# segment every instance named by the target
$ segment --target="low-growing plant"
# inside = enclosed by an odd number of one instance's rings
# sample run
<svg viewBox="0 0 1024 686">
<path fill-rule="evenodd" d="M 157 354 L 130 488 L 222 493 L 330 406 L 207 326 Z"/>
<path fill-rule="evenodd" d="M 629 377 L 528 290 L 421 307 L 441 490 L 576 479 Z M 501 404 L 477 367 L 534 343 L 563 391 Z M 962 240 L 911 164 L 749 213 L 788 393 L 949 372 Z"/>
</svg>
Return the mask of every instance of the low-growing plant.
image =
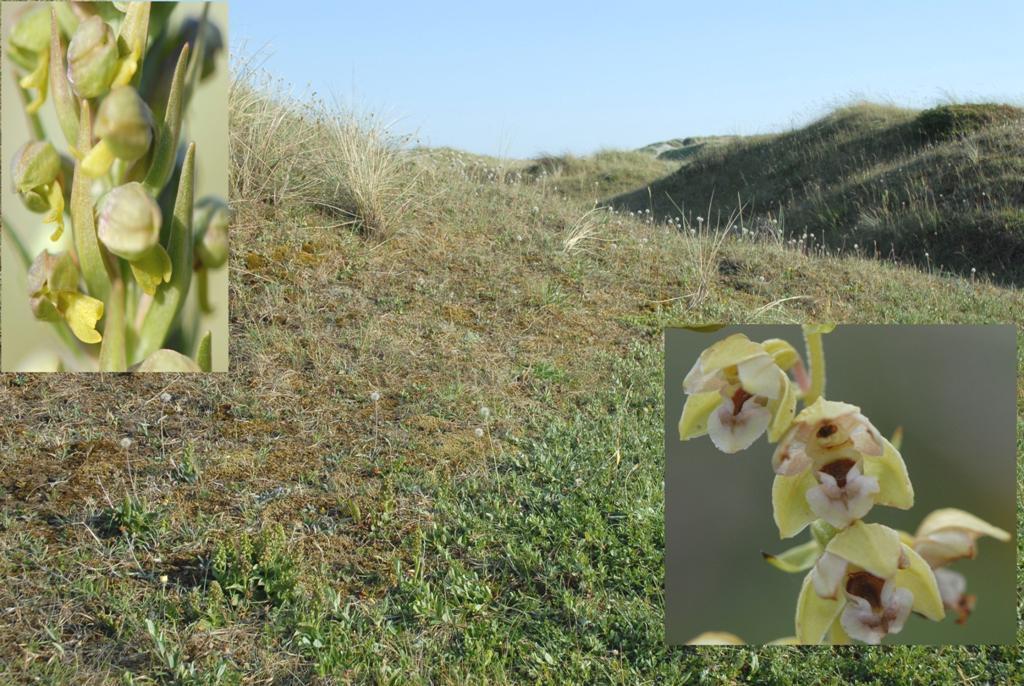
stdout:
<svg viewBox="0 0 1024 686">
<path fill-rule="evenodd" d="M 206 290 L 207 271 L 222 268 L 227 260 L 228 207 L 222 199 L 210 197 L 194 202 L 196 144 L 183 145 L 182 121 L 198 82 L 213 75 L 215 53 L 223 47 L 219 29 L 207 19 L 207 13 L 174 27 L 169 20 L 176 3 L 60 3 L 30 4 L 15 18 L 5 50 L 20 76 L 18 84 L 22 99 L 32 135 L 12 159 L 12 182 L 25 207 L 51 226 L 50 241 L 57 242 L 68 229 L 73 243 L 67 251 L 30 254 L 25 229 L 15 230 L 5 218 L 3 223 L 28 271 L 26 296 L 36 319 L 51 322 L 81 369 L 105 371 L 210 371 L 212 333 L 201 336 L 180 320 L 188 295 L 195 292 L 201 311 L 212 309 Z M 39 111 L 48 100 L 53 103 L 62 134 L 45 131 Z"/>
<path fill-rule="evenodd" d="M 221 542 L 212 557 L 211 574 L 233 606 L 238 606 L 244 602 L 267 603 L 273 606 L 279 606 L 292 599 L 297 587 L 298 573 L 296 564 L 286 549 L 284 530 L 279 526 L 254 537 L 246 533 L 240 539 Z"/>
<path fill-rule="evenodd" d="M 914 535 L 863 520 L 876 505 L 908 510 L 914 505 L 914 490 L 899 449 L 900 437 L 886 440 L 856 405 L 826 399 L 823 335 L 833 330 L 833 325 L 804 325 L 809 373 L 796 349 L 779 338 L 758 343 L 735 333 L 704 350 L 682 383 L 688 396 L 678 425 L 681 441 L 707 435 L 721 452 L 733 454 L 749 448 L 762 434 L 777 445 L 771 460 L 775 476 L 771 495 L 774 520 L 782 538 L 791 538 L 809 528 L 812 540 L 765 559 L 783 572 L 806 574 L 796 605 L 794 635 L 773 642 L 790 644 L 849 643 L 854 640 L 877 645 L 888 635 L 899 633 L 912 612 L 933 621 L 941 621 L 949 609 L 964 623 L 973 609 L 976 597 L 966 593 L 966 577 L 946 567 L 956 560 L 975 557 L 981 535 L 1009 542 L 1010 533 L 960 509 L 943 508 L 926 515 Z M 736 634 L 709 631 L 693 639 L 694 644 L 742 644 Z M 805 407 L 797 414 L 798 400 Z"/>
</svg>

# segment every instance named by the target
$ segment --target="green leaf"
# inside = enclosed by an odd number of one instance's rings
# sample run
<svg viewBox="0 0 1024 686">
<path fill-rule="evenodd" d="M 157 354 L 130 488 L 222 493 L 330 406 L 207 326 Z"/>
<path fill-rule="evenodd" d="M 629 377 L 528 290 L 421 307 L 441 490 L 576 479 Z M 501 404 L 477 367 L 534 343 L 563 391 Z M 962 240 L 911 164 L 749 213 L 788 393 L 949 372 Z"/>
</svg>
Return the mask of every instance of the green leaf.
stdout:
<svg viewBox="0 0 1024 686">
<path fill-rule="evenodd" d="M 196 361 L 201 370 L 205 372 L 212 372 L 212 332 L 207 331 L 200 341 L 196 355 Z"/>
<path fill-rule="evenodd" d="M 777 555 L 762 552 L 765 561 L 784 572 L 793 573 L 805 571 L 814 565 L 823 550 L 814 539 L 806 543 L 791 548 Z"/>
<path fill-rule="evenodd" d="M 158 196 L 170 177 L 173 170 L 181 127 L 184 82 L 189 52 L 189 47 L 187 43 L 183 48 L 176 65 L 169 94 L 163 123 L 158 126 L 157 137 L 152 162 L 145 179 L 144 184 L 154 196 Z"/>
<path fill-rule="evenodd" d="M 73 149 L 78 144 L 79 130 L 79 109 L 78 102 L 72 91 L 66 75 L 65 50 L 61 40 L 56 9 L 51 7 L 50 80 L 50 86 L 58 121 L 69 146 Z"/>
<path fill-rule="evenodd" d="M 71 212 L 75 247 L 82 273 L 90 295 L 106 302 L 109 295 L 111 284 L 110 276 L 103 254 L 103 249 L 97 237 L 93 204 L 90 190 L 92 181 L 82 170 L 80 162 L 76 162 L 71 192 Z M 91 146 L 91 120 L 89 101 L 82 100 L 81 105 L 81 117 L 78 144 L 78 150 L 89 150 Z"/>
<path fill-rule="evenodd" d="M 183 305 L 189 289 L 192 271 L 192 224 L 194 189 L 195 143 L 188 146 L 180 177 L 172 219 L 167 249 L 172 263 L 172 273 L 170 281 L 156 292 L 154 299 L 145 317 L 140 333 L 139 357 L 145 358 L 163 345 Z"/>
</svg>

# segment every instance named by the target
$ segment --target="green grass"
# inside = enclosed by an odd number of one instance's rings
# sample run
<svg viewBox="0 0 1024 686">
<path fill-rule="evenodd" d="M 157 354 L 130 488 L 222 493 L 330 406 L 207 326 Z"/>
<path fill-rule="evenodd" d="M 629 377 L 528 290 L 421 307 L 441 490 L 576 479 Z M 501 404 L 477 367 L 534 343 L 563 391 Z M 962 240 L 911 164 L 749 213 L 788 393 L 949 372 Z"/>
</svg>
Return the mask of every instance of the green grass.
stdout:
<svg viewBox="0 0 1024 686">
<path fill-rule="evenodd" d="M 743 138 L 698 150 L 674 173 L 610 200 L 616 206 L 635 211 L 651 210 L 658 219 L 681 215 L 693 225 L 695 216 L 724 217 L 742 206 L 746 223 L 757 232 L 774 219 L 788 240 L 835 254 L 846 253 L 895 258 L 920 267 L 989 274 L 1005 283 L 1019 283 L 1024 277 L 1024 230 L 1019 215 L 1024 199 L 1024 110 L 1000 104 L 948 104 L 921 112 L 863 103 L 840 108 L 807 126 L 780 134 Z"/>
<path fill-rule="evenodd" d="M 564 238 L 592 206 L 584 171 L 563 170 L 559 182 L 521 173 L 530 163 L 485 159 L 450 151 L 417 151 L 391 168 L 376 206 L 397 208 L 382 232 L 367 231 L 322 204 L 329 190 L 297 177 L 233 178 L 234 188 L 259 189 L 258 197 L 237 197 L 232 260 L 232 375 L 142 377 L 17 375 L 0 378 L 0 577 L 0 683 L 382 683 L 1012 683 L 1023 677 L 1018 648 L 668 648 L 663 645 L 662 327 L 693 322 L 999 322 L 1024 320 L 1024 295 L 984 277 L 965 279 L 852 255 L 826 255 L 743 233 L 709 250 L 709 238 L 619 213 L 607 213 L 577 251 L 565 251 Z M 412 187 L 420 194 L 413 206 L 390 202 Z M 287 161 L 302 151 L 298 143 L 277 149 Z"/>
</svg>

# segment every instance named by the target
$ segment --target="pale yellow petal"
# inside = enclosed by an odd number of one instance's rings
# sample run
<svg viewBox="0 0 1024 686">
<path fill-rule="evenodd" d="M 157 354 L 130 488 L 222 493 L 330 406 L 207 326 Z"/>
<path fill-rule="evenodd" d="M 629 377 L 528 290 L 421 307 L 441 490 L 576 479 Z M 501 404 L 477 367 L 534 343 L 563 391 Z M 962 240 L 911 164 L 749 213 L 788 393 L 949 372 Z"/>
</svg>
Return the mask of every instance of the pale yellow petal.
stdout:
<svg viewBox="0 0 1024 686">
<path fill-rule="evenodd" d="M 835 535 L 825 548 L 827 552 L 840 557 L 880 578 L 886 579 L 892 577 L 898 569 L 902 546 L 898 534 L 895 530 L 880 524 L 867 524 L 858 520 L 849 527 Z"/>
<path fill-rule="evenodd" d="M 817 518 L 812 512 L 806 498 L 806 492 L 817 484 L 814 474 L 812 470 L 807 470 L 794 476 L 777 475 L 773 481 L 772 496 L 773 516 L 780 533 L 780 538 L 789 538 L 797 534 Z"/>
<path fill-rule="evenodd" d="M 703 352 L 700 357 L 701 368 L 704 374 L 711 374 L 724 368 L 737 365 L 741 362 L 765 353 L 764 348 L 759 344 L 749 340 L 744 334 L 736 333 L 715 343 Z"/>
<path fill-rule="evenodd" d="M 770 442 L 777 442 L 782 437 L 792 424 L 795 415 L 797 396 L 793 385 L 781 370 L 777 370 L 783 389 L 781 398 L 769 403 L 769 408 L 772 412 L 772 419 L 768 431 L 768 438 Z"/>
<path fill-rule="evenodd" d="M 834 401 L 829 401 L 819 397 L 815 402 L 801 411 L 794 421 L 810 425 L 815 425 L 822 421 L 829 420 L 833 420 L 839 417 L 853 413 L 860 413 L 860 407 L 846 403 Z"/>
<path fill-rule="evenodd" d="M 875 503 L 907 510 L 914 505 L 914 491 L 904 461 L 898 450 L 884 437 L 880 437 L 884 448 L 882 456 L 864 455 L 864 476 L 874 476 L 878 481 L 880 489 L 875 496 Z"/>
<path fill-rule="evenodd" d="M 59 294 L 59 308 L 75 336 L 85 343 L 92 344 L 99 343 L 103 338 L 96 329 L 97 322 L 102 318 L 104 310 L 103 302 L 90 296 L 76 292 L 65 291 Z"/>
<path fill-rule="evenodd" d="M 965 511 L 954 508 L 944 508 L 932 512 L 922 521 L 917 531 L 917 537 L 925 536 L 935 531 L 950 528 L 964 529 L 978 535 L 987 535 L 1004 542 L 1010 540 L 1010 533 L 985 521 L 978 517 Z"/>
<path fill-rule="evenodd" d="M 943 604 L 934 574 L 925 560 L 912 549 L 905 545 L 901 545 L 903 554 L 909 562 L 909 566 L 896 572 L 894 582 L 896 586 L 905 588 L 913 593 L 913 610 L 934 621 L 940 621 L 945 615 Z"/>
<path fill-rule="evenodd" d="M 822 598 L 814 591 L 811 572 L 804 579 L 797 603 L 795 622 L 796 636 L 801 644 L 820 644 L 832 625 L 836 620 L 843 608 L 845 601 L 838 599 Z"/>
<path fill-rule="evenodd" d="M 763 341 L 762 345 L 766 352 L 771 355 L 777 366 L 784 370 L 790 369 L 800 358 L 799 354 L 793 346 L 785 340 L 776 338 Z"/>
<path fill-rule="evenodd" d="M 687 645 L 744 645 L 744 641 L 734 634 L 727 632 L 704 632 L 687 642 Z"/>
<path fill-rule="evenodd" d="M 710 415 L 723 401 L 722 396 L 716 391 L 702 393 L 698 393 L 687 397 L 678 425 L 680 440 L 685 441 L 691 438 L 703 435 L 707 432 L 707 422 Z"/>
</svg>

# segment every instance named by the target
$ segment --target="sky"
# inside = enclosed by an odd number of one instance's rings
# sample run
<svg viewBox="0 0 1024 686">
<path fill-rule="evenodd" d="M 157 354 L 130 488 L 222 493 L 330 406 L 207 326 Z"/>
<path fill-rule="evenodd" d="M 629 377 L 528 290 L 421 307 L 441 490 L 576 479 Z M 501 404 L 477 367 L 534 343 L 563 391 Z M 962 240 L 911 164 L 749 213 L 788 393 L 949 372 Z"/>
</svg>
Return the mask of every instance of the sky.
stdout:
<svg viewBox="0 0 1024 686">
<path fill-rule="evenodd" d="M 1024 4 L 1021 0 L 775 1 L 630 2 L 621 1 L 413 2 L 402 0 L 370 2 L 237 0 L 231 3 L 230 40 L 234 54 L 259 54 L 266 68 L 301 92 L 307 87 L 348 105 L 386 117 L 399 133 L 415 135 L 423 144 L 454 147 L 483 154 L 525 158 L 542 153 L 589 153 L 604 148 L 628 149 L 671 138 L 695 135 L 760 133 L 787 129 L 822 115 L 834 107 L 860 98 L 920 108 L 952 100 L 1024 103 L 1024 53 L 1020 41 Z"/>
</svg>

